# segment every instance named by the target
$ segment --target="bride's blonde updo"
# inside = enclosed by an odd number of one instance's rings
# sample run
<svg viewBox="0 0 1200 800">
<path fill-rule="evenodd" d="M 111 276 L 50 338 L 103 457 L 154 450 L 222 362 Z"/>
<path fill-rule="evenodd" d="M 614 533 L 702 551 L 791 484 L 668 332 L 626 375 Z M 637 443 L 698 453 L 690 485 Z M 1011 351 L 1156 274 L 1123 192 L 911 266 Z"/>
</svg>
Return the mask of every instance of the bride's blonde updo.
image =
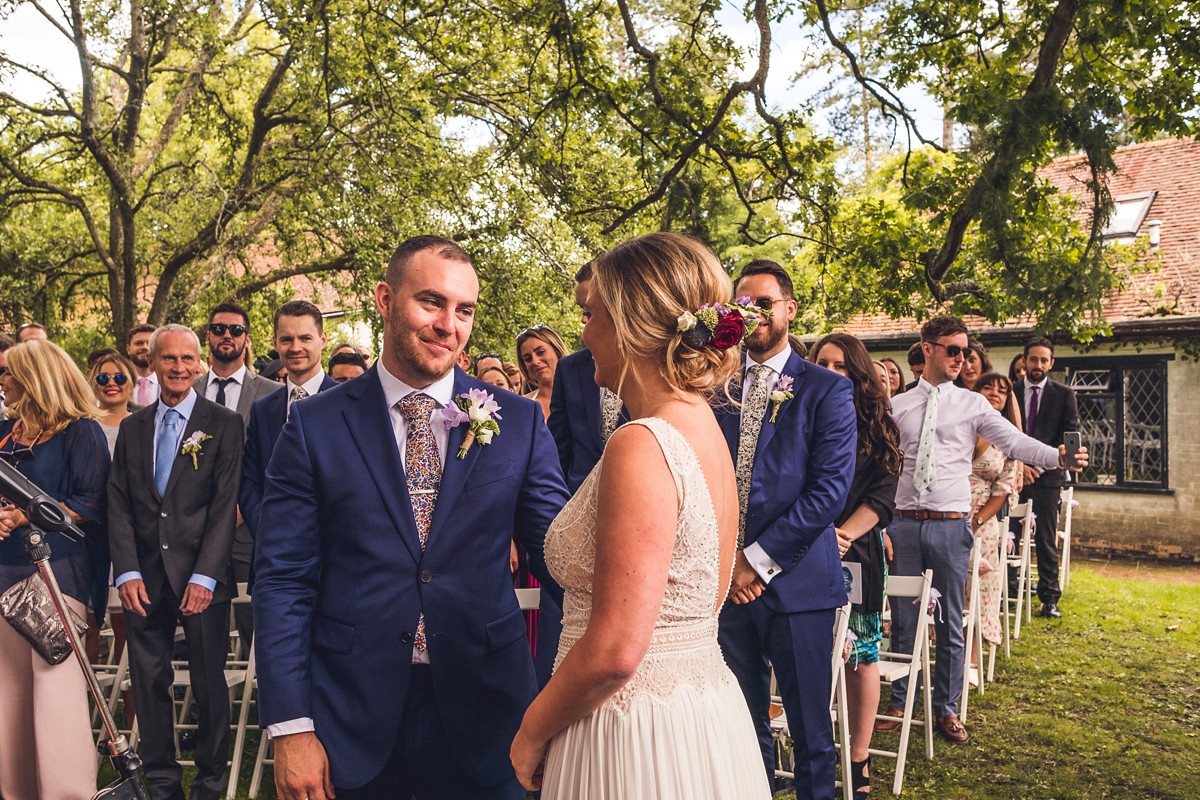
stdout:
<svg viewBox="0 0 1200 800">
<path fill-rule="evenodd" d="M 627 362 L 634 359 L 656 363 L 669 386 L 677 392 L 698 392 L 708 396 L 725 389 L 740 367 L 740 347 L 720 349 L 711 345 L 692 347 L 684 342 L 678 329 L 678 318 L 686 312 L 694 313 L 703 306 L 730 302 L 733 284 L 716 257 L 697 239 L 676 233 L 658 232 L 627 240 L 593 261 L 594 285 L 615 326 L 618 347 Z"/>
</svg>

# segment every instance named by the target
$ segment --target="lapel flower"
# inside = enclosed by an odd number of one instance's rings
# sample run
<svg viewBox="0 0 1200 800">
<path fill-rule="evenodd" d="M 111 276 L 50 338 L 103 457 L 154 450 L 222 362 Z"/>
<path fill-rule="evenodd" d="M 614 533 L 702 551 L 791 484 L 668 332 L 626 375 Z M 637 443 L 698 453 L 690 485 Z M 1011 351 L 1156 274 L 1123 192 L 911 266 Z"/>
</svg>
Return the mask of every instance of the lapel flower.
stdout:
<svg viewBox="0 0 1200 800">
<path fill-rule="evenodd" d="M 781 375 L 776 384 L 774 391 L 772 391 L 769 398 L 773 404 L 770 422 L 775 423 L 781 405 L 795 397 L 792 391 L 793 385 L 793 376 Z"/>
<path fill-rule="evenodd" d="M 495 401 L 492 393 L 479 389 L 472 389 L 454 398 L 455 406 L 443 409 L 444 424 L 448 430 L 465 422 L 469 423 L 469 428 L 457 453 L 457 459 L 464 459 L 471 446 L 478 441 L 481 447 L 490 444 L 494 436 L 501 432 L 497 421 L 503 418 L 499 415 L 500 407 Z"/>
<path fill-rule="evenodd" d="M 197 430 L 182 443 L 181 454 L 187 456 L 191 457 L 194 469 L 198 469 L 198 455 L 200 454 L 203 443 L 213 438 L 212 436 L 207 434 L 199 430 Z"/>
</svg>

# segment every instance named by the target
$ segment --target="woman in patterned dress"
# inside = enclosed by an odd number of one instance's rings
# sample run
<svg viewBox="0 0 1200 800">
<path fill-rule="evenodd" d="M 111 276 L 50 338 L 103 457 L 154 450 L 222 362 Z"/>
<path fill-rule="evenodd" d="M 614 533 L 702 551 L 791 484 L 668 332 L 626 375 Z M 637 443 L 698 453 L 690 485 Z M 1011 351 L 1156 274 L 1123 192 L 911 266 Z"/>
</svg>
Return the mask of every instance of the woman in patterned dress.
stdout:
<svg viewBox="0 0 1200 800">
<path fill-rule="evenodd" d="M 982 636 L 990 643 L 999 644 L 1002 640 L 1000 609 L 1004 570 L 1001 546 L 1005 528 L 997 517 L 1010 495 L 1020 491 L 1020 462 L 1006 456 L 981 437 L 976 444 L 970 481 L 972 496 L 972 526 L 981 546 L 980 587 Z M 1020 413 L 1013 396 L 1012 385 L 1007 377 L 994 371 L 979 377 L 974 390 L 984 395 L 995 409 L 1020 430 Z M 978 664 L 979 653 L 972 654 L 972 664 Z"/>
</svg>

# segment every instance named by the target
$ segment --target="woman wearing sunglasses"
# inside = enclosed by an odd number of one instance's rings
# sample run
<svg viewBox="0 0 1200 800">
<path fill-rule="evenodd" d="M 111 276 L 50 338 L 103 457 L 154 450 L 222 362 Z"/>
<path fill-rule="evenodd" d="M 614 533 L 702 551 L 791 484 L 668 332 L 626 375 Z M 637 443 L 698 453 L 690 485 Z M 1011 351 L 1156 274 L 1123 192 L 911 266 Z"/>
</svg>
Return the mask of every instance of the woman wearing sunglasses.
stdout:
<svg viewBox="0 0 1200 800">
<path fill-rule="evenodd" d="M 106 608 L 109 569 L 105 501 L 110 458 L 98 418 L 101 414 L 87 381 L 64 351 L 49 341 L 37 340 L 19 344 L 7 351 L 7 373 L 1 378 L 11 418 L 0 423 L 0 457 L 65 506 L 87 538 L 74 543 L 61 534 L 46 534 L 52 553 L 51 563 L 68 605 L 83 619 L 89 606 L 101 625 Z M 7 800 L 58 798 L 86 800 L 96 792 L 97 765 L 84 678 L 73 658 L 50 667 L 8 623 L 0 618 L 0 743 L 0 794 Z M 11 506 L 0 508 L 0 594 L 35 573 L 23 546 L 28 522 L 22 512 Z"/>
<path fill-rule="evenodd" d="M 110 458 L 114 450 L 121 422 L 133 412 L 139 409 L 132 401 L 136 373 L 132 364 L 123 356 L 114 351 L 100 356 L 89 369 L 89 378 L 99 408 L 106 414 L 98 420 L 106 437 Z"/>
</svg>

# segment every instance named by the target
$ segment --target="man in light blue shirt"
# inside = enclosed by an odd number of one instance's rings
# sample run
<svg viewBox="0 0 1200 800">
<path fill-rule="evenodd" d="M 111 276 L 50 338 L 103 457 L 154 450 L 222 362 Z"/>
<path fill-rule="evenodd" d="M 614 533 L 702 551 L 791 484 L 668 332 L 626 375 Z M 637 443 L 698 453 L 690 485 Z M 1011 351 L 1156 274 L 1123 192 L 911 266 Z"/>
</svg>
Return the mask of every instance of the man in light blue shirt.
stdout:
<svg viewBox="0 0 1200 800">
<path fill-rule="evenodd" d="M 171 659 L 177 625 L 182 625 L 188 649 L 189 675 L 199 714 L 195 760 L 198 772 L 191 789 L 191 800 L 216 800 L 224 791 L 230 716 L 224 669 L 229 639 L 230 602 L 238 591 L 232 575 L 232 553 L 245 424 L 237 413 L 198 395 L 192 386 L 200 364 L 200 345 L 195 333 L 182 325 L 168 325 L 155 331 L 150 338 L 150 360 L 161 388 L 160 399 L 121 422 L 109 483 L 109 540 L 116 581 L 126 620 L 133 693 L 138 709 L 143 765 L 154 797 L 182 799 L 181 768 L 175 758 Z"/>
</svg>

